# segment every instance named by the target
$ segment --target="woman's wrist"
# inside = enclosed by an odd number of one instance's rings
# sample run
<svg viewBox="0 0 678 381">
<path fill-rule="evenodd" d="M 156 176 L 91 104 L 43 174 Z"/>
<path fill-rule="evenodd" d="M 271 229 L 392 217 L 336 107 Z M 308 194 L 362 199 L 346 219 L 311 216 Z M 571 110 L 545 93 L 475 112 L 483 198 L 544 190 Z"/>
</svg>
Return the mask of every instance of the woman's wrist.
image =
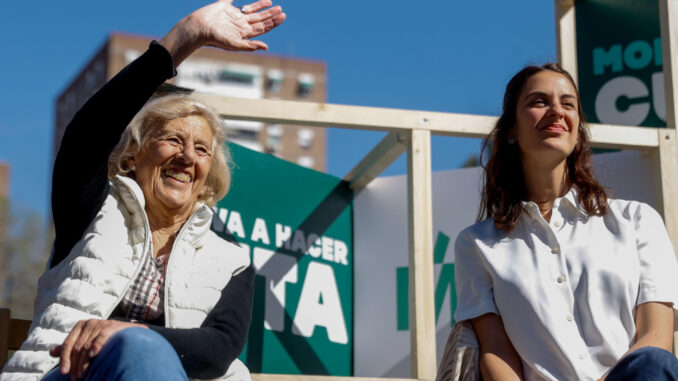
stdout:
<svg viewBox="0 0 678 381">
<path fill-rule="evenodd" d="M 204 43 L 199 36 L 199 29 L 196 24 L 195 20 L 192 19 L 192 15 L 188 15 L 177 23 L 158 43 L 164 47 L 169 53 L 173 60 L 175 69 L 188 57 Z"/>
</svg>

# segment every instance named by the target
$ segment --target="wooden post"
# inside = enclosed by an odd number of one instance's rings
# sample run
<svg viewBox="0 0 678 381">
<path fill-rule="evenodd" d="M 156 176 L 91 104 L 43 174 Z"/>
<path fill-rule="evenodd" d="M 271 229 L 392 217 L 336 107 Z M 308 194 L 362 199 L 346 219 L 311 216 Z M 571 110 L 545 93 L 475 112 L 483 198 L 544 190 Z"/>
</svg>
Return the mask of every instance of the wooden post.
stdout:
<svg viewBox="0 0 678 381">
<path fill-rule="evenodd" d="M 577 58 L 576 45 L 576 25 L 574 0 L 555 0 L 556 46 L 558 62 L 564 69 L 568 71 L 576 83 L 578 83 Z"/>
<path fill-rule="evenodd" d="M 659 0 L 660 23 L 664 80 L 666 103 L 666 119 L 667 127 L 675 129 L 677 125 L 676 109 L 678 108 L 678 57 L 675 56 L 678 54 L 678 0 Z"/>
<path fill-rule="evenodd" d="M 0 369 L 1 371 L 8 359 L 9 342 L 10 324 L 10 310 L 5 308 L 0 308 Z"/>
<path fill-rule="evenodd" d="M 434 309 L 432 209 L 431 148 L 431 141 L 430 130 L 411 130 L 410 143 L 408 150 L 408 208 L 409 242 L 409 306 L 411 345 L 411 363 L 412 377 L 421 380 L 434 380 L 436 371 L 435 313 Z"/>
<path fill-rule="evenodd" d="M 666 128 L 658 131 L 659 149 L 659 161 L 661 177 L 660 181 L 661 187 L 663 207 L 662 210 L 667 231 L 673 245 L 674 252 L 678 257 L 678 180 L 676 177 L 678 173 L 678 142 L 675 129 Z M 673 351 L 678 356 L 678 327 L 674 327 L 674 340 Z"/>
<path fill-rule="evenodd" d="M 674 251 L 678 257 L 678 205 L 676 201 L 678 201 L 678 140 L 676 136 L 676 131 L 672 129 L 662 129 L 658 131 L 661 184 L 663 207 L 663 215 L 667 230 L 674 247 Z"/>
<path fill-rule="evenodd" d="M 678 52 L 678 23 L 676 19 L 678 15 L 678 0 L 659 0 L 660 29 L 662 44 L 662 53 L 665 94 L 666 119 L 667 131 L 659 134 L 659 152 L 661 172 L 661 183 L 663 206 L 663 214 L 668 232 L 674 247 L 674 251 L 678 256 L 678 216 L 676 216 L 678 204 L 678 191 L 675 178 L 678 174 L 678 166 L 676 162 L 678 158 L 678 150 L 675 133 L 678 123 L 676 114 L 678 106 L 678 57 L 674 57 Z M 674 354 L 678 354 L 678 331 L 674 331 Z"/>
</svg>

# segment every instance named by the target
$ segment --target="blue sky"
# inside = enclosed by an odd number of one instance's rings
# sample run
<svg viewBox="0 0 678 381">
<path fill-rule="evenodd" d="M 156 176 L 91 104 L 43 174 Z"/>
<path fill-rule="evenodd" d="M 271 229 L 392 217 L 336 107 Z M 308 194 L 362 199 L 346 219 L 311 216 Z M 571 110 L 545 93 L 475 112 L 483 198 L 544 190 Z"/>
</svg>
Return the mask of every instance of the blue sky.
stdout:
<svg viewBox="0 0 678 381">
<path fill-rule="evenodd" d="M 295 0 L 279 0 L 288 17 L 285 23 L 263 40 L 269 44 L 271 53 L 321 60 L 328 64 L 328 102 L 332 103 L 492 115 L 499 114 L 504 86 L 510 77 L 524 65 L 556 60 L 553 0 L 529 0 L 510 2 L 496 0 L 474 1 L 442 0 L 402 1 L 369 0 L 342 2 Z M 0 79 L 0 159 L 12 165 L 10 198 L 45 215 L 48 209 L 55 99 L 113 30 L 160 37 L 179 19 L 208 2 L 191 0 L 46 1 L 26 0 L 0 0 L 0 45 L 2 49 Z M 328 173 L 342 177 L 380 140 L 383 133 L 330 129 L 328 143 Z M 479 142 L 473 139 L 433 137 L 432 169 L 439 170 L 459 167 L 468 156 L 479 151 Z M 405 173 L 405 161 L 403 156 L 383 174 L 389 175 Z"/>
</svg>

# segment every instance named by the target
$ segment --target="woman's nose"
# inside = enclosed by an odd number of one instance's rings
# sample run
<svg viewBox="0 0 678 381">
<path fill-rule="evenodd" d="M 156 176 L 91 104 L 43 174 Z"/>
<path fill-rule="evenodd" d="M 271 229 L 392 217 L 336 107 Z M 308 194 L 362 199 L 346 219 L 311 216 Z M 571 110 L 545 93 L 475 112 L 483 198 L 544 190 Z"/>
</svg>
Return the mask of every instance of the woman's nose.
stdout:
<svg viewBox="0 0 678 381">
<path fill-rule="evenodd" d="M 183 148 L 181 152 L 182 154 L 181 156 L 185 162 L 191 163 L 195 162 L 197 156 L 194 146 L 192 142 L 186 142 L 183 146 Z"/>
<path fill-rule="evenodd" d="M 564 110 L 562 106 L 558 103 L 553 103 L 550 109 L 550 113 L 554 116 L 558 118 L 561 118 L 564 114 Z"/>
</svg>

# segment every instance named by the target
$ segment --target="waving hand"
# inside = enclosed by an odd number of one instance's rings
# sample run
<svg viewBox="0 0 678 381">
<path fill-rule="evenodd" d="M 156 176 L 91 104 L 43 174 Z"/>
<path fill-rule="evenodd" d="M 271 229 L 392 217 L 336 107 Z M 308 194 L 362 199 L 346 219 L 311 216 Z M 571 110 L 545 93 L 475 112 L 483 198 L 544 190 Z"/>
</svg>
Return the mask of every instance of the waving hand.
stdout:
<svg viewBox="0 0 678 381">
<path fill-rule="evenodd" d="M 221 0 L 199 9 L 179 21 L 165 37 L 159 41 L 172 55 L 176 67 L 194 51 L 201 46 L 212 46 L 227 50 L 240 51 L 266 50 L 268 47 L 264 42 L 253 39 L 266 33 L 281 24 L 287 18 L 280 6 L 272 6 L 271 0 L 262 0 L 237 8 L 232 4 L 232 0 Z"/>
</svg>

